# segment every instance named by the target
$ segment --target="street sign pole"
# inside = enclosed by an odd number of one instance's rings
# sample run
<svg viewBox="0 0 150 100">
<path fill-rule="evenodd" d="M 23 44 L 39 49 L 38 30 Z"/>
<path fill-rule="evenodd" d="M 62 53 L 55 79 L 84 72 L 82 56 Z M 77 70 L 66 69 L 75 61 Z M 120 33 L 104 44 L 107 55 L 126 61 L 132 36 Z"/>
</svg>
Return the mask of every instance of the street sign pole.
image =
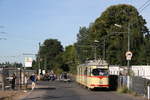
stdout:
<svg viewBox="0 0 150 100">
<path fill-rule="evenodd" d="M 131 51 L 127 51 L 125 55 L 126 56 L 127 64 L 127 68 L 128 66 L 127 70 L 128 72 L 127 73 L 129 76 L 130 72 L 130 61 L 132 57 L 132 52 Z"/>
<path fill-rule="evenodd" d="M 130 51 L 130 23 L 128 23 L 128 51 Z M 127 60 L 128 71 L 128 75 L 130 75 L 130 60 Z"/>
</svg>

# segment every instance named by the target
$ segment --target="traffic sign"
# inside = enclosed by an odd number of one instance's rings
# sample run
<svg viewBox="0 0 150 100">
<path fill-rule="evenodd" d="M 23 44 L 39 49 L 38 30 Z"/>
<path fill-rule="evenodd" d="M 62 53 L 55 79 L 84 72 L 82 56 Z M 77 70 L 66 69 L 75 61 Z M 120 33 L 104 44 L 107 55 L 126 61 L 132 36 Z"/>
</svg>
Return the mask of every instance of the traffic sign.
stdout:
<svg viewBox="0 0 150 100">
<path fill-rule="evenodd" d="M 125 55 L 126 56 L 126 60 L 131 60 L 132 56 L 133 55 L 131 51 L 127 51 Z"/>
</svg>

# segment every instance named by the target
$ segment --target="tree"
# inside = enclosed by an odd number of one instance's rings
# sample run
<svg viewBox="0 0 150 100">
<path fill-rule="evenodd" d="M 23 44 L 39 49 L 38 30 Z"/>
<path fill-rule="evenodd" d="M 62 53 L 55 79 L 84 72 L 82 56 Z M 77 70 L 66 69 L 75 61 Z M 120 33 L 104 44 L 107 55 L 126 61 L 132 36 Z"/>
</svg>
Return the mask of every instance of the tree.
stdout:
<svg viewBox="0 0 150 100">
<path fill-rule="evenodd" d="M 38 68 L 38 61 L 34 60 L 32 62 L 32 68 L 37 70 Z"/>
<path fill-rule="evenodd" d="M 145 59 L 144 65 L 145 64 L 149 65 L 150 63 L 150 34 L 149 33 L 145 35 L 144 42 L 145 40 L 144 48 L 141 49 L 142 52 L 144 49 L 145 53 L 143 59 Z"/>
<path fill-rule="evenodd" d="M 76 72 L 76 67 L 78 63 L 77 57 L 76 50 L 74 45 L 70 45 L 66 47 L 64 52 L 63 53 L 62 57 L 63 59 L 64 64 L 63 65 L 61 68 L 65 71 L 69 71 L 67 72 L 71 71 L 69 72 L 74 73 Z"/>
<path fill-rule="evenodd" d="M 144 43 L 143 39 L 144 39 L 143 35 L 148 32 L 146 25 L 145 27 L 146 22 L 139 14 L 137 11 L 137 9 L 130 5 L 126 5 L 122 4 L 124 5 L 117 5 L 109 7 L 107 10 L 102 13 L 101 17 L 97 18 L 93 27 L 96 31 L 98 35 L 96 36 L 100 36 L 100 39 L 104 38 L 102 37 L 106 37 L 109 35 L 107 42 L 107 51 L 106 49 L 107 55 L 107 62 L 108 60 L 110 64 L 118 64 L 125 65 L 127 64 L 122 62 L 126 62 L 125 56 L 124 57 L 121 55 L 125 55 L 126 50 L 127 52 L 127 42 L 128 38 L 127 34 L 128 30 L 128 27 L 130 28 L 130 34 L 129 32 L 131 39 L 130 38 L 131 44 L 131 50 L 133 53 L 134 54 L 132 64 L 136 63 L 139 56 L 139 51 L 141 47 L 140 46 Z M 115 23 L 122 25 L 122 27 L 121 28 L 117 28 L 114 24 L 117 24 Z M 116 34 L 110 35 L 114 32 L 116 32 Z M 119 32 L 126 32 L 120 34 Z M 115 37 L 110 37 L 113 36 Z M 131 25 L 129 26 L 127 25 Z M 143 33 L 144 31 L 145 33 Z M 118 59 L 115 59 L 116 58 Z"/>
<path fill-rule="evenodd" d="M 60 42 L 56 39 L 48 39 L 44 41 L 43 45 L 41 45 L 40 49 L 38 54 L 40 58 L 41 67 L 44 69 L 53 69 L 55 67 L 60 67 L 60 65 L 58 65 L 57 59 L 58 61 L 58 57 L 63 51 L 63 47 Z"/>
<path fill-rule="evenodd" d="M 77 35 L 77 43 L 75 43 L 75 47 L 77 52 L 78 59 L 80 60 L 80 64 L 81 63 L 85 62 L 85 60 L 90 59 L 94 59 L 94 54 L 93 56 L 94 50 L 94 45 L 95 47 L 94 40 L 96 40 L 95 37 L 96 36 L 92 34 L 91 31 L 92 24 L 90 24 L 89 28 L 84 27 L 80 27 L 79 33 Z"/>
<path fill-rule="evenodd" d="M 140 51 L 143 49 L 141 48 L 150 48 L 148 47 L 149 45 L 144 41 L 147 41 L 144 36 L 148 33 L 148 29 L 146 26 L 146 22 L 143 18 L 138 12 L 136 8 L 130 5 L 122 4 L 118 5 L 116 5 L 108 7 L 101 15 L 101 16 L 97 18 L 93 24 L 88 28 L 84 28 L 84 27 L 80 29 L 78 34 L 77 37 L 77 43 L 75 44 L 79 45 L 82 44 L 90 48 L 87 44 L 88 44 L 92 45 L 94 40 L 98 40 L 99 42 L 97 46 L 97 54 L 102 58 L 105 52 L 106 54 L 106 60 L 111 64 L 127 65 L 126 64 L 125 52 L 126 52 L 128 47 L 127 43 L 128 37 L 128 29 L 131 29 L 129 30 L 130 38 L 130 49 L 133 53 L 132 64 L 143 64 L 139 61 L 138 60 L 142 57 L 144 64 L 146 60 L 143 58 L 146 58 L 145 53 L 148 52 L 146 53 L 150 52 L 146 49 L 146 51 L 141 54 L 140 55 Z M 79 51 L 80 48 L 76 47 L 79 53 L 81 58 L 83 58 L 79 60 L 83 61 L 82 59 L 86 60 L 85 59 L 85 57 L 83 55 L 83 47 L 80 52 Z M 88 55 L 89 53 L 91 57 L 93 52 L 91 48 L 89 51 L 88 49 Z M 119 28 L 114 25 L 117 24 L 123 26 Z M 85 37 L 86 35 L 86 39 Z"/>
</svg>

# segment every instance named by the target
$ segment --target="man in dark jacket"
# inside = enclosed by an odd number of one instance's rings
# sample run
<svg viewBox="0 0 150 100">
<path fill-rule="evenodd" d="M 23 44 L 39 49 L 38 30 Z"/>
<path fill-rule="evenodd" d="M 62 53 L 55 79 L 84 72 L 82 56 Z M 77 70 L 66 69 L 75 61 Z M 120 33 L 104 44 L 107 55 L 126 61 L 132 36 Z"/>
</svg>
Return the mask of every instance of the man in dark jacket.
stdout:
<svg viewBox="0 0 150 100">
<path fill-rule="evenodd" d="M 12 80 L 12 88 L 14 91 L 15 87 L 16 79 L 16 75 L 14 74 L 13 73 Z"/>
<path fill-rule="evenodd" d="M 35 85 L 36 79 L 35 73 L 34 75 L 33 73 L 30 77 L 30 79 L 32 82 L 32 91 L 34 89 L 36 84 Z"/>
</svg>

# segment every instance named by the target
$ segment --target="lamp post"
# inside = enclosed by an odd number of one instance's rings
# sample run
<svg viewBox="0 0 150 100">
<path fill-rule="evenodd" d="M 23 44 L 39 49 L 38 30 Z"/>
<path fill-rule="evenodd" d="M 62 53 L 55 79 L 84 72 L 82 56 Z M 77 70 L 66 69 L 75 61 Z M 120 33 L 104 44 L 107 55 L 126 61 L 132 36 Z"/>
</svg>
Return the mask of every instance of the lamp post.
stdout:
<svg viewBox="0 0 150 100">
<path fill-rule="evenodd" d="M 128 31 L 125 33 L 128 33 L 127 49 L 126 55 L 127 63 L 127 70 L 128 68 L 127 72 L 129 76 L 130 74 L 130 62 L 132 55 L 132 53 L 130 51 L 130 22 L 128 25 Z M 122 28 L 122 25 L 117 24 L 113 24 L 117 27 Z M 130 56 L 130 58 L 127 57 Z M 120 33 L 122 32 L 117 32 Z"/>
<path fill-rule="evenodd" d="M 97 49 L 96 44 L 100 42 L 98 40 L 94 40 L 94 45 L 95 43 L 94 48 L 94 56 L 95 62 L 97 60 L 97 56 L 96 49 L 96 47 Z"/>
</svg>

